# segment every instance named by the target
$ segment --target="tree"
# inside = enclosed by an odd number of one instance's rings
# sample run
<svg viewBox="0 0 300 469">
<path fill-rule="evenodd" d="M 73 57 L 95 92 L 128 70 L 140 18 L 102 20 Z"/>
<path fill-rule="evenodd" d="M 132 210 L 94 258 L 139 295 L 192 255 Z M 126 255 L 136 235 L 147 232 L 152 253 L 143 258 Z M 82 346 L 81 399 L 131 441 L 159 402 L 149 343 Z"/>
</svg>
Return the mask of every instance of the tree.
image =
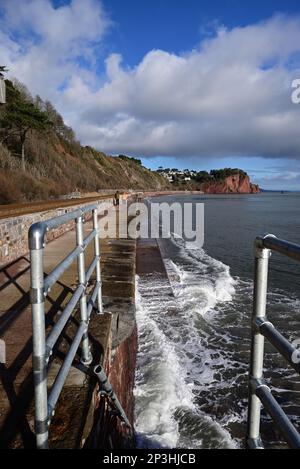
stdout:
<svg viewBox="0 0 300 469">
<path fill-rule="evenodd" d="M 23 99 L 28 102 L 34 103 L 33 97 L 32 96 L 26 85 L 19 81 L 18 79 L 14 78 L 12 82 L 14 87 L 20 94 L 22 98 Z"/>
<path fill-rule="evenodd" d="M 25 143 L 28 132 L 32 130 L 43 131 L 50 127 L 51 125 L 45 112 L 40 111 L 33 103 L 27 100 L 23 93 L 16 89 L 12 83 L 7 80 L 8 100 L 3 118 L 1 123 L 8 136 L 13 135 L 17 135 L 19 138 L 21 146 L 21 154 L 22 168 L 25 172 Z"/>
<path fill-rule="evenodd" d="M 237 168 L 223 168 L 225 169 L 217 170 L 211 170 L 210 173 L 211 177 L 215 179 L 216 180 L 223 180 L 227 178 L 228 177 L 238 175 L 243 178 L 247 177 L 247 173 L 244 171 Z"/>
<path fill-rule="evenodd" d="M 5 73 L 9 70 L 5 67 L 7 66 L 0 65 L 0 77 L 4 78 L 2 77 L 4 77 L 4 73 Z"/>
<path fill-rule="evenodd" d="M 195 180 L 200 183 L 206 182 L 211 180 L 212 176 L 206 171 L 200 171 L 196 173 Z"/>
<path fill-rule="evenodd" d="M 41 97 L 38 95 L 36 95 L 34 99 L 34 105 L 41 111 L 45 111 L 45 104 Z"/>
<path fill-rule="evenodd" d="M 45 112 L 49 120 L 53 125 L 53 128 L 56 133 L 57 134 L 70 143 L 74 143 L 76 140 L 76 136 L 72 128 L 67 126 L 64 121 L 62 116 L 57 112 L 55 108 L 50 101 L 45 101 L 45 103 L 43 103 L 44 109 L 43 109 Z"/>
<path fill-rule="evenodd" d="M 122 154 L 121 153 L 118 157 L 123 160 L 131 161 L 134 162 L 134 163 L 142 166 L 142 161 L 139 159 L 132 157 L 127 156 Z"/>
</svg>

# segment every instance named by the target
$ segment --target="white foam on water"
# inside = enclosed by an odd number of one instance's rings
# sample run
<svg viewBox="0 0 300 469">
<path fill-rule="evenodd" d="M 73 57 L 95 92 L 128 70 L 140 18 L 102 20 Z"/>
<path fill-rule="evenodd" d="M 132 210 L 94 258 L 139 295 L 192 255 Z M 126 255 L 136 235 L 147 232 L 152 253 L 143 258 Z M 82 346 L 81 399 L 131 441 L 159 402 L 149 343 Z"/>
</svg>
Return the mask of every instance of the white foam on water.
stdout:
<svg viewBox="0 0 300 469">
<path fill-rule="evenodd" d="M 242 446 L 247 412 L 247 380 L 250 340 L 249 329 L 253 290 L 253 281 L 231 277 L 229 266 L 209 256 L 203 249 L 188 251 L 179 238 L 174 241 L 180 252 L 174 259 L 168 259 L 164 251 L 164 262 L 169 281 L 151 275 L 137 281 L 137 319 L 139 334 L 139 345 L 135 393 L 136 399 L 136 427 L 139 447 L 166 448 L 236 448 Z M 287 297 L 283 292 L 276 290 L 269 293 L 270 310 L 278 308 L 283 319 L 286 310 L 289 318 L 299 309 L 299 299 Z M 233 437 L 231 431 L 237 432 L 238 436 Z"/>
<path fill-rule="evenodd" d="M 139 339 L 138 364 L 137 368 L 135 392 L 136 406 L 136 415 L 135 428 L 138 435 L 138 443 L 140 447 L 154 447 L 175 448 L 179 437 L 178 424 L 174 417 L 175 410 L 180 407 L 194 409 L 192 392 L 185 382 L 185 371 L 180 364 L 173 345 L 167 338 L 156 322 L 151 317 L 151 312 L 147 309 L 137 287 L 137 294 L 136 309 Z"/>
<path fill-rule="evenodd" d="M 184 316 L 188 319 L 189 331 L 189 338 L 181 343 L 181 349 L 185 355 L 184 359 L 189 381 L 193 383 L 193 389 L 196 394 L 205 393 L 206 408 L 220 405 L 217 395 L 228 388 L 232 389 L 239 374 L 244 374 L 247 367 L 229 354 L 225 352 L 224 348 L 232 343 L 232 337 L 218 328 L 215 320 L 225 307 L 233 301 L 239 282 L 231 276 L 229 266 L 211 257 L 202 249 L 190 251 L 181 247 L 180 256 L 183 261 L 180 265 L 169 259 L 164 260 L 165 267 L 180 310 L 184 312 Z M 211 447 L 235 448 L 239 447 L 239 443 L 232 438 L 227 428 L 231 423 L 243 421 L 244 413 L 238 414 L 233 410 L 217 420 L 212 416 L 203 413 L 200 406 L 197 411 L 205 422 L 205 431 L 214 434 L 213 427 L 218 437 L 211 436 Z M 196 324 L 197 316 L 203 318 L 209 325 L 209 330 L 201 330 L 201 336 L 199 341 L 199 328 Z M 231 382 L 223 382 L 222 377 L 225 369 L 227 374 L 232 374 Z M 219 347 L 212 346 L 213 341 L 219 342 Z M 172 272 L 176 273 L 178 281 Z M 175 239 L 176 245 L 179 239 Z M 188 356 L 192 357 L 189 361 Z"/>
<path fill-rule="evenodd" d="M 185 275 L 184 271 L 177 266 L 171 259 L 163 259 L 163 260 L 168 277 L 169 277 L 170 283 L 172 283 L 172 279 L 170 279 L 170 275 L 171 275 L 173 279 L 173 275 L 175 275 L 175 279 L 180 283 L 182 283 L 183 280 Z"/>
<path fill-rule="evenodd" d="M 185 271 L 173 262 L 169 260 L 165 260 L 165 265 L 169 278 L 172 284 L 172 276 L 169 271 L 173 268 L 180 277 L 180 285 L 184 284 L 184 288 L 178 288 L 178 285 L 173 285 L 178 296 L 182 296 L 184 301 L 190 304 L 197 302 L 198 312 L 203 316 L 212 311 L 218 303 L 228 302 L 232 301 L 233 296 L 235 293 L 236 280 L 230 274 L 230 267 L 211 257 L 202 249 L 188 249 L 183 240 L 174 237 L 170 240 L 179 248 L 182 259 L 187 261 L 192 264 L 194 268 L 189 272 Z"/>
<path fill-rule="evenodd" d="M 137 319 L 139 335 L 139 346 L 135 393 L 136 399 L 136 429 L 139 436 L 138 441 L 140 447 L 185 447 L 193 441 L 191 448 L 203 448 L 208 433 L 213 435 L 212 440 L 213 447 L 234 448 L 236 444 L 226 429 L 195 406 L 194 397 L 201 381 L 201 386 L 212 383 L 214 379 L 213 363 L 225 366 L 226 361 L 219 357 L 213 356 L 212 352 L 202 343 L 193 319 L 194 312 L 198 307 L 199 299 L 207 285 L 199 287 L 195 282 L 190 291 L 186 290 L 187 281 L 190 274 L 169 259 L 165 259 L 165 264 L 175 295 L 174 297 L 167 281 L 163 285 L 161 280 L 151 278 L 137 282 Z M 190 413 L 196 421 L 194 431 L 188 423 L 189 431 L 197 433 L 197 438 L 186 441 L 181 432 L 185 425 L 185 419 L 181 417 Z M 210 286 L 212 300 L 207 302 L 207 293 L 202 314 L 212 308 L 222 298 L 229 299 L 228 295 L 217 296 L 214 290 L 217 286 Z M 198 385 L 193 377 L 197 377 Z"/>
</svg>

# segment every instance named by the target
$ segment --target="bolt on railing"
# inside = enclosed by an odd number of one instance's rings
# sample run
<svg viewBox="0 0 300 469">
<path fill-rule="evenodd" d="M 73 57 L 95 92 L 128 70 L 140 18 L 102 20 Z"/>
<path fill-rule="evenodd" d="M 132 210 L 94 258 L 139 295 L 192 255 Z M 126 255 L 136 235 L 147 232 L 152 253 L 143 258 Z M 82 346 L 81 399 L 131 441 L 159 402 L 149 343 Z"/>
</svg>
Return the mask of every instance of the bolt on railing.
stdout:
<svg viewBox="0 0 300 469">
<path fill-rule="evenodd" d="M 35 398 L 35 427 L 37 448 L 48 448 L 48 432 L 55 407 L 80 344 L 82 343 L 82 353 L 81 360 L 84 365 L 89 365 L 92 361 L 88 335 L 88 326 L 92 310 L 96 309 L 98 314 L 102 313 L 100 254 L 98 219 L 98 205 L 94 204 L 46 221 L 33 224 L 29 231 L 29 242 L 31 265 L 31 289 L 30 293 L 32 312 L 33 338 L 33 367 Z M 51 288 L 77 258 L 78 286 L 47 338 L 45 328 L 45 299 Z M 76 222 L 76 248 L 59 263 L 49 275 L 44 276 L 44 254 L 46 233 L 50 230 L 72 221 Z M 47 388 L 47 368 L 54 346 L 60 337 L 78 302 L 80 303 L 80 324 L 49 394 Z M 85 239 L 83 229 L 83 216 L 91 212 L 93 228 L 91 232 Z M 89 268 L 85 271 L 85 255 L 86 249 L 94 240 L 94 256 Z M 87 297 L 87 289 L 88 283 L 94 271 L 96 271 L 96 284 L 91 294 Z"/>
<path fill-rule="evenodd" d="M 266 316 L 268 272 L 269 259 L 272 251 L 276 251 L 293 259 L 300 261 L 300 246 L 277 238 L 273 235 L 268 235 L 264 237 L 258 237 L 255 241 L 255 267 L 254 290 L 254 299 L 252 321 L 252 333 L 251 356 L 249 378 L 249 396 L 247 442 L 247 447 L 253 449 L 263 449 L 263 445 L 260 434 L 261 412 L 261 403 L 272 418 L 276 426 L 290 447 L 300 449 L 300 435 L 296 429 L 273 396 L 270 389 L 265 382 L 263 378 L 264 354 L 264 343 L 265 337 L 273 346 L 299 374 L 300 370 L 300 365 L 293 360 L 293 356 L 297 356 L 297 349 L 290 344 L 275 328 Z"/>
</svg>

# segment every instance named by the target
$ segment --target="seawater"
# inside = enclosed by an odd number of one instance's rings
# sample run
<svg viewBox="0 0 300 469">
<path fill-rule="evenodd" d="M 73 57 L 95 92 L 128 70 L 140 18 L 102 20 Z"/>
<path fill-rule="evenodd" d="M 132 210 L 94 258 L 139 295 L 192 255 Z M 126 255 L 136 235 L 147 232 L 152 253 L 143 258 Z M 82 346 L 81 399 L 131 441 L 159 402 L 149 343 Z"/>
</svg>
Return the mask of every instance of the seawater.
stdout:
<svg viewBox="0 0 300 469">
<path fill-rule="evenodd" d="M 137 301 L 137 318 L 139 341 L 135 391 L 135 424 L 138 448 L 241 448 L 244 444 L 247 410 L 247 376 L 249 364 L 250 334 L 250 323 L 253 287 L 253 244 L 255 236 L 268 232 L 300 244 L 300 194 L 263 194 L 258 195 L 194 196 L 163 198 L 159 200 L 182 202 L 200 202 L 205 204 L 205 243 L 203 249 L 189 250 L 181 239 L 162 240 L 165 257 L 164 261 L 169 278 L 154 272 L 136 279 Z M 289 340 L 300 339 L 300 297 L 299 280 L 300 268 L 298 264 L 275 254 L 270 264 L 270 275 L 268 301 L 268 316 Z M 296 426 L 300 427 L 300 381 L 297 375 L 271 347 L 266 346 L 266 377 L 275 395 Z M 263 411 L 262 418 L 262 433 L 268 447 L 283 447 L 282 443 L 269 417 Z"/>
</svg>

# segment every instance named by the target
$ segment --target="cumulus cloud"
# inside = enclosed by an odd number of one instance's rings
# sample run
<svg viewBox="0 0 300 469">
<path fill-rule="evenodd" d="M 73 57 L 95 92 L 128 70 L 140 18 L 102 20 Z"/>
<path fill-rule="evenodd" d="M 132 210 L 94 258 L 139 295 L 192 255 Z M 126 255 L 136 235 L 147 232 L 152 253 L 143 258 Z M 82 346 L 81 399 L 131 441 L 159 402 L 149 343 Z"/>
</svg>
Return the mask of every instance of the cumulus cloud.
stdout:
<svg viewBox="0 0 300 469">
<path fill-rule="evenodd" d="M 111 23 L 105 13 L 101 3 L 96 0 L 73 0 L 68 4 L 55 8 L 50 0 L 3 0 L 0 4 L 1 19 L 0 24 L 0 49 L 1 63 L 5 63 L 11 71 L 11 74 L 16 76 L 27 85 L 32 92 L 51 98 L 57 102 L 61 99 L 61 93 L 70 86 L 74 87 L 74 80 L 78 74 L 82 83 L 87 82 L 91 87 L 94 83 L 95 75 L 92 70 L 97 58 L 97 52 L 103 38 Z"/>
<path fill-rule="evenodd" d="M 265 22 L 229 30 L 224 27 L 219 28 L 213 36 L 205 39 L 193 51 L 180 55 L 161 50 L 151 50 L 133 69 L 123 64 L 120 54 L 112 54 L 105 61 L 105 76 L 98 76 L 96 64 L 98 47 L 111 24 L 100 2 L 95 0 L 72 0 L 70 4 L 55 9 L 49 0 L 29 0 L 23 9 L 21 0 L 5 0 L 5 25 L 0 48 L 1 59 L 34 92 L 51 98 L 75 129 L 82 141 L 110 153 L 128 153 L 147 156 L 184 156 L 189 157 L 250 156 L 299 158 L 300 154 L 299 107 L 291 103 L 291 84 L 294 78 L 300 77 L 300 17 L 276 16 Z"/>
</svg>

